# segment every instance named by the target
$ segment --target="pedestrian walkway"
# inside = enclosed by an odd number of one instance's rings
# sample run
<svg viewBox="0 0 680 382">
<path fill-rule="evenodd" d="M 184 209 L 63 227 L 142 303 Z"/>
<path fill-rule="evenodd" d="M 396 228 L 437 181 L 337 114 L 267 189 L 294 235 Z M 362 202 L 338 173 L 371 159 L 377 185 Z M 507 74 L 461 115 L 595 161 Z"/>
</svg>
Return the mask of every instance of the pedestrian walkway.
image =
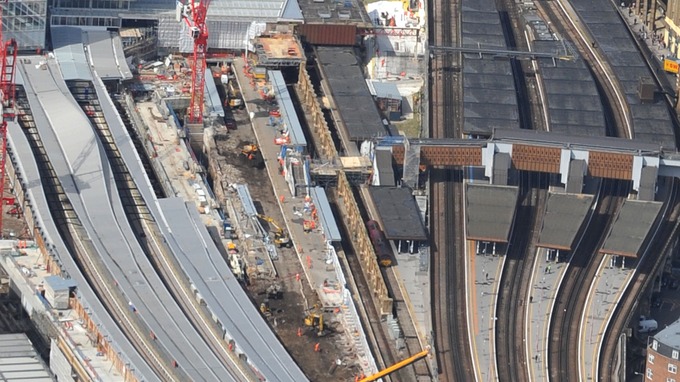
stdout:
<svg viewBox="0 0 680 382">
<path fill-rule="evenodd" d="M 663 70 L 663 62 L 665 58 L 672 58 L 677 60 L 679 58 L 672 53 L 665 43 L 663 30 L 664 26 L 664 16 L 663 11 L 659 6 L 655 18 L 655 31 L 650 31 L 648 27 L 643 24 L 641 15 L 635 14 L 633 4 L 629 7 L 618 7 L 619 12 L 634 36 L 642 45 L 646 46 L 653 61 L 657 66 L 657 73 L 661 74 L 662 80 L 662 85 L 666 91 L 674 92 L 676 84 L 676 74 L 665 72 Z"/>
<path fill-rule="evenodd" d="M 481 381 L 490 381 L 496 379 L 496 359 L 494 330 L 496 317 L 496 303 L 505 257 L 493 253 L 493 249 L 488 248 L 486 253 L 476 254 L 478 248 L 475 241 L 467 241 L 468 267 L 467 271 L 468 279 L 474 281 L 468 283 L 469 290 L 468 294 L 469 298 L 467 307 L 468 315 L 468 330 L 470 335 L 474 366 L 477 374 L 477 379 Z"/>
<path fill-rule="evenodd" d="M 556 294 L 568 264 L 564 262 L 557 262 L 555 252 L 540 248 L 532 271 L 530 303 L 526 312 L 526 347 L 527 357 L 530 361 L 528 365 L 530 380 L 539 381 L 544 381 L 549 379 L 547 353 L 549 325 Z"/>
</svg>

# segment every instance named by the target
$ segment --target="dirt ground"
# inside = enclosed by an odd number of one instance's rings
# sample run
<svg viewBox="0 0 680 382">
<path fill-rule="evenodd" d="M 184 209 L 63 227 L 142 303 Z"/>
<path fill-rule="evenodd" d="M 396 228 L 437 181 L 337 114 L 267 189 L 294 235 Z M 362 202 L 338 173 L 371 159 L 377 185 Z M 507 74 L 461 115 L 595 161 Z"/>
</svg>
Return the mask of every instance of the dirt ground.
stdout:
<svg viewBox="0 0 680 382">
<path fill-rule="evenodd" d="M 271 315 L 267 319 L 287 349 L 312 381 L 354 381 L 354 377 L 359 374 L 359 369 L 348 360 L 339 345 L 345 340 L 339 332 L 331 330 L 329 334 L 318 338 L 316 331 L 303 325 L 307 308 L 315 303 L 312 292 L 304 278 L 302 266 L 292 248 L 280 248 L 279 259 L 274 262 L 279 279 L 252 279 L 246 289 L 258 307 L 267 298 L 265 290 L 274 283 L 281 285 L 284 291 L 282 300 L 269 300 Z M 233 117 L 237 122 L 237 129 L 229 131 L 227 139 L 220 142 L 219 147 L 227 162 L 233 165 L 233 169 L 227 172 L 231 183 L 244 183 L 248 185 L 251 196 L 258 211 L 280 222 L 284 221 L 271 185 L 261 155 L 249 161 L 241 152 L 243 145 L 255 143 L 256 139 L 246 111 L 234 111 Z M 334 366 L 339 358 L 342 363 L 340 366 Z M 302 277 L 301 282 L 296 280 L 297 273 Z M 313 350 L 319 342 L 319 353 Z M 307 296 L 307 307 L 302 292 Z M 329 313 L 323 318 L 331 318 Z"/>
</svg>

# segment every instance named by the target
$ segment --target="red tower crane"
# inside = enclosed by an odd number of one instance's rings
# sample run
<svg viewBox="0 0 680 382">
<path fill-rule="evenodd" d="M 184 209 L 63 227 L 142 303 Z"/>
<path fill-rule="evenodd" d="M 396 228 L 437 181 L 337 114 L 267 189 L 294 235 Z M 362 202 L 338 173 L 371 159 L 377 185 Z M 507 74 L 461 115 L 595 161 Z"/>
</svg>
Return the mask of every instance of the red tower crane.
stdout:
<svg viewBox="0 0 680 382">
<path fill-rule="evenodd" d="M 2 33 L 2 20 L 0 17 L 0 59 L 2 67 L 2 71 L 0 74 L 0 94 L 2 114 L 2 120 L 0 123 L 0 139 L 2 139 L 0 157 L 0 196 L 3 205 L 5 201 L 4 193 L 6 173 L 7 141 L 7 130 L 8 122 L 13 121 L 16 115 L 15 106 L 15 72 L 17 53 L 17 43 L 13 38 L 5 42 Z M 0 207 L 0 237 L 2 236 L 2 232 L 4 216 Z M 3 3 L 7 3 L 9 0 L 4 0 Z"/>
<path fill-rule="evenodd" d="M 207 44 L 208 38 L 208 30 L 206 22 L 206 18 L 210 0 L 185 0 L 180 14 L 188 26 L 194 43 L 192 76 L 190 105 L 188 111 L 190 123 L 202 123 L 203 118 L 205 77 Z"/>
</svg>

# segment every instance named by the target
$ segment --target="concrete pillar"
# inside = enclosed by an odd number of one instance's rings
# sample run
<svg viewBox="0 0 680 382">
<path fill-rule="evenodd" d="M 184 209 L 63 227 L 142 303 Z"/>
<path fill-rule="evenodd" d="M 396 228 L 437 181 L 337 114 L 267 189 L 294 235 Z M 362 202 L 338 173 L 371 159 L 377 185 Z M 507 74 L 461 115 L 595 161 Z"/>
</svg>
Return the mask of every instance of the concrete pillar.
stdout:
<svg viewBox="0 0 680 382">
<path fill-rule="evenodd" d="M 641 3 L 646 0 L 636 0 L 634 4 L 634 12 L 635 16 L 639 16 L 641 11 Z"/>
<path fill-rule="evenodd" d="M 649 1 L 650 0 L 642 0 L 643 4 L 642 5 L 641 20 L 641 24 L 647 28 L 648 24 Z"/>
<path fill-rule="evenodd" d="M 649 26 L 650 33 L 651 37 L 653 37 L 656 31 L 656 27 L 657 11 L 657 0 L 651 0 L 651 8 Z"/>
</svg>

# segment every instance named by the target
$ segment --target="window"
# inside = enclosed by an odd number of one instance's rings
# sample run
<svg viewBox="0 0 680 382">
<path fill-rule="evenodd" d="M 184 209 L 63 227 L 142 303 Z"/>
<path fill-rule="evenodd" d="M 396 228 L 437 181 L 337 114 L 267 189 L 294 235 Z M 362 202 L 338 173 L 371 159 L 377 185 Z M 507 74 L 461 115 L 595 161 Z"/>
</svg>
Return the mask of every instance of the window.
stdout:
<svg viewBox="0 0 680 382">
<path fill-rule="evenodd" d="M 677 372 L 677 365 L 669 363 L 668 366 L 668 371 L 671 373 L 676 374 Z"/>
<path fill-rule="evenodd" d="M 656 351 L 658 347 L 658 342 L 657 340 L 653 340 L 652 344 L 652 348 Z"/>
<path fill-rule="evenodd" d="M 679 352 L 677 350 L 673 350 L 672 353 L 672 358 L 677 360 L 679 357 Z"/>
<path fill-rule="evenodd" d="M 666 382 L 675 382 L 677 381 L 673 378 L 668 378 L 667 377 Z"/>
<path fill-rule="evenodd" d="M 650 364 L 654 364 L 654 360 L 655 356 L 653 354 L 649 354 L 648 357 L 648 361 Z"/>
<path fill-rule="evenodd" d="M 646 378 L 651 380 L 653 377 L 653 373 L 651 368 L 647 368 L 646 373 Z"/>
</svg>

